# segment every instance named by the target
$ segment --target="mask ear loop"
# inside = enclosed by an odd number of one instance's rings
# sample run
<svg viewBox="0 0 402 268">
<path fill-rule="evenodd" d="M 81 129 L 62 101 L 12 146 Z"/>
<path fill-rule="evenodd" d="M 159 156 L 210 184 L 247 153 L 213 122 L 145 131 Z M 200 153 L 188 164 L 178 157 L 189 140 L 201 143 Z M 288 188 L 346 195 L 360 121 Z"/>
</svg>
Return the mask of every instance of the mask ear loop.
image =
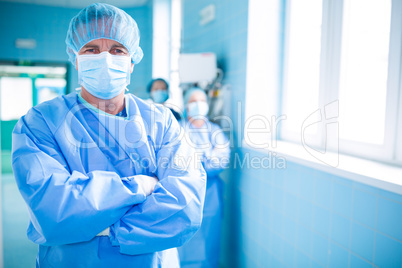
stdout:
<svg viewBox="0 0 402 268">
<path fill-rule="evenodd" d="M 79 55 L 77 51 L 73 51 L 75 55 L 74 61 L 75 59 L 75 65 L 77 68 L 78 70 L 78 55 Z"/>
<path fill-rule="evenodd" d="M 78 59 L 77 61 L 78 53 L 75 51 L 73 51 L 75 55 L 75 58 L 77 70 L 78 70 Z M 77 92 L 80 92 L 82 89 L 81 85 L 80 87 L 75 88 L 76 93 Z M 79 72 L 78 73 L 79 75 Z"/>
<path fill-rule="evenodd" d="M 79 55 L 77 51 L 73 51 L 75 55 L 75 60 L 76 66 L 78 73 L 78 82 L 80 85 L 80 73 L 78 69 L 79 69 L 78 62 L 78 57 Z M 75 91 L 81 91 L 82 88 L 80 87 L 82 86 L 75 88 Z"/>
</svg>

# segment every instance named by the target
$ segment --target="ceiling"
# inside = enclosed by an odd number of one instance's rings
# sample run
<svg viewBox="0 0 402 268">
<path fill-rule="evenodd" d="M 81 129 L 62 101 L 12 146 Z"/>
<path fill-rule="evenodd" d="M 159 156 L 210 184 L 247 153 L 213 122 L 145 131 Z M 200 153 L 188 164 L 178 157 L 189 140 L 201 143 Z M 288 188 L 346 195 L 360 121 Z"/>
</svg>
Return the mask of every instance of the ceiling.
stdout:
<svg viewBox="0 0 402 268">
<path fill-rule="evenodd" d="M 83 8 L 93 3 L 99 1 L 89 0 L 0 0 L 0 2 L 6 2 L 34 4 L 38 5 L 55 6 L 70 8 Z M 142 6 L 146 4 L 149 0 L 104 0 L 99 2 L 111 4 L 119 8 L 132 7 Z"/>
</svg>

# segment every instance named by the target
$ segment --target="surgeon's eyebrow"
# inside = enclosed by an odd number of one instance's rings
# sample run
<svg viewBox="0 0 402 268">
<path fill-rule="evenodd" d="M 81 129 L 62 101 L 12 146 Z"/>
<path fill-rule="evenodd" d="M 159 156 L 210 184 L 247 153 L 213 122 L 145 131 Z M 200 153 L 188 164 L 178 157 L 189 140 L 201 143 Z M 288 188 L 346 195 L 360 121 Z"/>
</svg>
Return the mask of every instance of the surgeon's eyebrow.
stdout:
<svg viewBox="0 0 402 268">
<path fill-rule="evenodd" d="M 82 47 L 83 48 L 99 48 L 99 46 L 97 45 L 91 44 L 87 44 Z"/>
<path fill-rule="evenodd" d="M 124 46 L 120 44 L 115 44 L 113 45 L 112 45 L 111 49 L 115 48 L 119 48 L 124 50 L 124 51 L 128 53 L 128 49 Z"/>
</svg>

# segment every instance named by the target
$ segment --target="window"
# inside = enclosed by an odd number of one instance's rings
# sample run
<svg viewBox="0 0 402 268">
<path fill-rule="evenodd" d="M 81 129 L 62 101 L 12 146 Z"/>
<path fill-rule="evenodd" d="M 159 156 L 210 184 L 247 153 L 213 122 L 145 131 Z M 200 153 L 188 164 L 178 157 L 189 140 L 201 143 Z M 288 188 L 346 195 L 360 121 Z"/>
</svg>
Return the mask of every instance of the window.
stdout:
<svg viewBox="0 0 402 268">
<path fill-rule="evenodd" d="M 49 100 L 66 93 L 67 85 L 67 68 L 66 64 L 33 64 L 33 66 L 23 66 L 5 62 L 0 64 L 0 121 L 8 121 L 17 120 L 26 113 L 32 107 L 44 101 Z M 24 99 L 20 97 L 24 95 Z"/>
<path fill-rule="evenodd" d="M 386 105 L 388 58 L 390 34 L 391 5 L 390 1 L 371 1 L 357 0 L 351 1 L 344 1 L 343 28 L 341 46 L 341 56 L 339 93 L 340 105 L 340 119 L 345 125 L 340 131 L 340 138 L 353 141 L 357 141 L 375 144 L 382 144 L 384 140 Z M 356 100 L 359 100 L 359 109 L 355 108 L 356 104 Z M 353 126 L 358 122 L 359 127 Z"/>
<path fill-rule="evenodd" d="M 181 13 L 181 0 L 171 0 L 171 21 L 170 56 L 170 87 L 171 97 L 169 101 L 169 105 L 177 111 L 181 111 L 182 105 L 182 94 L 181 90 L 179 86 L 180 82 L 179 79 L 178 66 L 181 44 L 181 24 L 182 20 Z"/>
<path fill-rule="evenodd" d="M 68 86 L 68 69 L 66 63 L 56 63 L 34 62 L 21 65 L 16 62 L 2 61 L 0 64 L 0 122 L 2 133 L 0 142 L 2 151 L 11 151 L 11 137 L 12 131 L 19 118 L 27 113 L 30 108 L 42 102 L 66 93 Z"/>
<path fill-rule="evenodd" d="M 0 119 L 3 121 L 17 120 L 26 113 L 32 106 L 33 101 L 32 94 L 32 82 L 31 78 L 25 77 L 0 77 L 0 100 L 1 108 L 0 115 L 1 115 Z M 22 95 L 25 98 L 21 98 Z"/>
<path fill-rule="evenodd" d="M 178 60 L 180 52 L 181 38 L 181 0 L 153 0 L 153 53 L 152 57 L 153 61 L 152 68 L 153 68 L 152 75 L 153 78 L 162 78 L 167 80 L 169 84 L 169 98 L 165 104 L 167 106 L 172 108 L 177 111 L 180 111 L 182 106 L 182 93 L 179 85 L 178 64 Z"/>
<path fill-rule="evenodd" d="M 282 108 L 282 112 L 287 118 L 282 123 L 282 137 L 293 140 L 300 137 L 302 122 L 313 112 L 312 107 L 319 107 L 319 84 L 321 43 L 322 0 L 308 0 L 306 1 L 293 1 L 288 8 L 288 24 L 285 60 L 286 64 L 286 72 L 284 82 L 284 87 Z M 310 135 L 317 135 L 318 129 L 316 124 L 306 129 Z"/>
<path fill-rule="evenodd" d="M 280 0 L 276 1 L 269 1 L 249 0 L 248 19 L 247 61 L 245 113 L 244 134 L 244 142 L 249 146 L 255 148 L 270 148 L 275 147 L 276 138 L 276 123 L 279 119 L 274 116 L 278 113 L 279 107 L 277 100 L 279 96 L 278 91 L 279 86 L 280 46 L 280 19 L 281 9 Z M 242 111 L 242 106 L 239 102 L 236 107 L 238 113 Z"/>
<path fill-rule="evenodd" d="M 286 120 L 281 120 L 280 138 L 287 141 L 298 142 L 322 152 L 329 150 L 392 163 L 402 163 L 401 150 L 402 146 L 397 138 L 402 133 L 397 130 L 402 128 L 398 118 L 398 104 L 402 104 L 399 100 L 401 65 L 401 0 L 309 0 L 304 1 L 288 0 L 284 9 L 285 19 L 282 91 L 280 95 L 281 114 L 286 116 Z"/>
<path fill-rule="evenodd" d="M 170 54 L 169 56 L 170 40 L 170 1 L 166 0 L 154 0 L 153 3 L 153 38 L 152 45 L 153 43 L 152 58 L 152 78 L 161 78 L 169 80 L 169 72 Z"/>
</svg>

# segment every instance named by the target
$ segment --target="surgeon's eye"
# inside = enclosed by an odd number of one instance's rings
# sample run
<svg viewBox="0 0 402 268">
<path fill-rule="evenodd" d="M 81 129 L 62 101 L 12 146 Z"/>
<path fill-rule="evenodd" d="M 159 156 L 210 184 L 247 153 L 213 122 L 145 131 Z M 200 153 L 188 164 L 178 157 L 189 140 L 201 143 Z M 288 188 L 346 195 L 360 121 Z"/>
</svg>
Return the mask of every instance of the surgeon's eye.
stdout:
<svg viewBox="0 0 402 268">
<path fill-rule="evenodd" d="M 127 50 L 120 48 L 113 48 L 110 53 L 113 55 L 128 55 L 128 54 Z"/>
<path fill-rule="evenodd" d="M 87 48 L 83 50 L 81 54 L 97 54 L 99 53 L 98 49 L 94 48 Z"/>
</svg>

